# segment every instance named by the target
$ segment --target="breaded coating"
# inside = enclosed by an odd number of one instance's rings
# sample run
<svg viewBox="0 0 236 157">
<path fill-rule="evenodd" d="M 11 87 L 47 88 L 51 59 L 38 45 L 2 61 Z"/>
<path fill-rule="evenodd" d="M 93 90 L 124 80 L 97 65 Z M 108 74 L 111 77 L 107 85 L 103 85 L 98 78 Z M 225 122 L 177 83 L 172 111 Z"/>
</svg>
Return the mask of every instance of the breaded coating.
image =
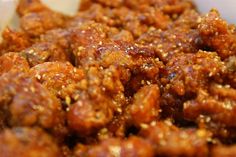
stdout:
<svg viewBox="0 0 236 157">
<path fill-rule="evenodd" d="M 46 11 L 42 11 L 44 12 L 33 13 L 29 13 L 25 15 L 21 18 L 20 25 L 24 32 L 25 31 L 29 36 L 36 37 L 37 37 L 42 34 L 49 30 L 54 29 L 52 28 L 62 27 L 64 23 L 64 19 L 65 20 L 63 16 L 57 13 Z"/>
<path fill-rule="evenodd" d="M 144 45 L 154 50 L 156 54 L 161 60 L 161 61 L 166 62 L 177 55 L 181 53 L 196 53 L 199 49 L 200 46 L 201 48 L 202 43 L 201 39 L 199 35 L 199 32 L 194 29 L 190 29 L 183 26 L 184 27 L 175 27 L 175 28 L 164 31 L 157 29 L 151 30 L 148 32 L 143 34 L 137 41 L 138 44 Z"/>
<path fill-rule="evenodd" d="M 78 83 L 81 80 L 86 76 L 83 75 L 85 75 L 83 70 L 74 67 L 68 62 L 45 62 L 45 63 L 34 66 L 36 67 L 31 68 L 29 73 L 33 76 L 42 84 L 55 95 L 59 97 L 59 98 L 63 98 L 62 93 L 63 88 L 67 88 L 69 85 Z"/>
<path fill-rule="evenodd" d="M 158 118 L 160 107 L 160 91 L 158 86 L 156 85 L 148 85 L 143 87 L 134 95 L 134 99 L 133 102 L 130 107 L 130 114 L 132 118 L 133 122 L 131 122 L 135 125 L 139 126 L 146 123 L 149 123 L 156 120 Z"/>
<path fill-rule="evenodd" d="M 112 8 L 106 7 L 102 7 L 104 6 L 97 4 L 93 4 L 89 9 L 78 14 L 76 17 L 85 20 L 93 20 L 97 22 L 106 24 L 110 26 L 121 28 L 132 33 L 134 37 L 138 37 L 144 33 L 147 32 L 150 27 L 153 27 L 162 29 L 166 29 L 167 27 L 170 23 L 171 19 L 167 16 L 163 14 L 160 10 L 153 7 L 149 7 L 143 8 L 144 9 L 138 11 L 129 9 L 130 8 L 124 7 Z"/>
<path fill-rule="evenodd" d="M 45 62 L 56 61 L 65 61 L 63 62 L 69 61 L 69 57 L 62 47 L 59 46 L 53 43 L 47 42 L 42 42 L 34 44 L 32 46 L 27 48 L 22 51 L 21 50 L 22 55 L 26 57 L 31 67 L 33 67 L 39 64 L 41 64 Z"/>
<path fill-rule="evenodd" d="M 173 58 L 166 64 L 165 71 L 165 76 L 162 80 L 165 85 L 164 88 L 161 101 L 162 108 L 165 114 L 174 116 L 180 118 L 182 115 L 183 103 L 188 100 L 195 98 L 199 90 L 206 88 L 209 82 L 214 79 L 218 80 L 220 76 L 226 69 L 224 63 L 220 59 L 220 58 L 217 54 L 213 52 L 200 51 L 194 54 L 180 54 Z"/>
<path fill-rule="evenodd" d="M 85 136 L 96 132 L 107 124 L 112 120 L 115 111 L 119 106 L 123 106 L 119 102 L 123 102 L 124 97 L 120 97 L 116 102 L 115 96 L 120 94 L 124 89 L 119 79 L 119 75 L 116 77 L 114 77 L 118 71 L 112 67 L 103 71 L 95 67 L 90 67 L 86 72 L 86 78 L 82 80 L 74 87 L 74 91 L 72 86 L 71 90 L 70 88 L 64 90 L 68 90 L 67 92 L 71 99 L 75 101 L 75 103 L 70 105 L 68 109 L 67 116 L 68 124 L 71 129 L 74 130 L 80 134 L 80 136 Z M 70 96 L 68 92 L 73 92 Z"/>
<path fill-rule="evenodd" d="M 25 58 L 21 55 L 18 53 L 7 53 L 1 56 L 0 57 L 0 76 L 5 73 L 12 71 L 16 71 L 25 72 L 29 71 L 30 68 L 28 63 L 26 59 L 27 58 Z"/>
<path fill-rule="evenodd" d="M 64 126 L 64 114 L 60 103 L 55 96 L 54 96 L 40 84 L 36 80 L 32 78 L 27 74 L 20 72 L 13 71 L 8 73 L 3 74 L 0 78 L 0 110 L 6 113 L 4 118 L 7 124 L 5 125 L 14 126 L 37 126 L 41 127 L 45 129 L 50 129 L 54 134 L 60 133 L 65 131 Z"/>
<path fill-rule="evenodd" d="M 3 53 L 14 52 L 18 52 L 28 47 L 32 44 L 32 42 L 29 36 L 25 33 L 21 31 L 15 31 L 9 28 L 7 28 L 3 31 L 2 35 L 2 39 L 3 38 L 1 43 L 0 44 L 0 55 L 5 54 Z"/>
<path fill-rule="evenodd" d="M 220 17 L 220 15 L 217 10 L 212 10 L 209 14 L 205 15 L 201 20 L 201 22 L 198 27 L 198 29 L 205 45 L 214 51 L 216 51 L 222 59 L 226 59 L 230 56 L 236 55 L 236 45 L 235 26 L 230 25 L 224 20 Z"/>
<path fill-rule="evenodd" d="M 217 85 L 219 84 L 214 84 L 210 86 L 209 93 L 205 91 L 200 91 L 197 98 L 195 100 L 189 101 L 184 104 L 184 109 L 185 117 L 190 119 L 193 120 L 198 118 L 198 116 L 207 116 L 211 119 L 208 121 L 210 121 L 224 125 L 224 126 L 235 127 L 235 112 L 234 114 L 235 107 L 234 109 L 236 98 L 236 90 L 227 86 Z"/>
<path fill-rule="evenodd" d="M 150 126 L 148 126 L 141 130 L 141 136 L 145 138 L 151 142 L 154 149 L 157 156 L 174 157 L 207 157 L 208 155 L 207 140 L 211 138 L 211 134 L 205 130 L 185 129 L 181 129 L 175 126 L 168 121 L 164 122 L 157 122 Z"/>
<path fill-rule="evenodd" d="M 115 156 L 120 157 L 153 157 L 154 155 L 152 147 L 150 143 L 140 138 L 136 137 L 129 137 L 129 138 L 125 140 L 115 139 L 110 139 L 102 141 L 99 145 L 95 145 L 87 148 L 85 148 L 79 145 L 77 147 L 75 150 L 75 157 L 87 156 L 88 157 L 101 157 L 99 156 L 107 157 L 111 157 Z"/>
</svg>

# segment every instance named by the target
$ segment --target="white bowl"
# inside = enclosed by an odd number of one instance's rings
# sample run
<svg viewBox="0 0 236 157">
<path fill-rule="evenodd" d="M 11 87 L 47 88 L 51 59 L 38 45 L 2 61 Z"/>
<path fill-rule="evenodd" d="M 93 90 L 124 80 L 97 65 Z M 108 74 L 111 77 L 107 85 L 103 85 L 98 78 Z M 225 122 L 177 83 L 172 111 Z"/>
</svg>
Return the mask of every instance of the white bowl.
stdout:
<svg viewBox="0 0 236 157">
<path fill-rule="evenodd" d="M 68 15 L 73 15 L 77 12 L 79 5 L 79 1 L 81 0 L 40 0 L 48 6 L 53 10 L 61 12 Z"/>
<path fill-rule="evenodd" d="M 199 9 L 200 12 L 202 13 L 206 13 L 213 8 L 215 8 L 220 11 L 221 16 L 229 22 L 233 24 L 236 24 L 236 0 L 194 0 L 194 1 Z"/>
<path fill-rule="evenodd" d="M 17 5 L 17 0 L 0 0 L 0 16 L 1 14 L 0 21 L 0 32 L 1 34 L 1 30 L 5 28 L 4 27 L 10 23 L 13 16 L 14 16 L 16 7 Z"/>
</svg>

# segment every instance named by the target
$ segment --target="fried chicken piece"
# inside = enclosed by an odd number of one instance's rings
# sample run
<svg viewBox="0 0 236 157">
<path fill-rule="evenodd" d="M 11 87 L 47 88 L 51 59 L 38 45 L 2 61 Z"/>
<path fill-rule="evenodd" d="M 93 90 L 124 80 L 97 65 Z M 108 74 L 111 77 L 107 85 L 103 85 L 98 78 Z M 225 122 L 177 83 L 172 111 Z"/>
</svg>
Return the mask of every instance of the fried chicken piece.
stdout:
<svg viewBox="0 0 236 157">
<path fill-rule="evenodd" d="M 110 101 L 105 98 L 101 98 L 98 100 L 92 100 L 87 96 L 85 94 L 85 98 L 82 98 L 71 106 L 67 115 L 68 122 L 69 126 L 72 130 L 74 130 L 82 136 L 91 135 L 91 134 L 96 132 L 100 128 L 104 127 L 105 125 L 111 121 L 113 114 L 113 112 L 110 107 L 111 106 Z M 83 93 L 79 94 L 84 95 Z"/>
<path fill-rule="evenodd" d="M 233 26 L 228 25 L 226 21 L 221 18 L 217 10 L 212 10 L 210 13 L 204 16 L 203 17 L 200 24 L 199 23 L 198 29 L 205 45 L 214 51 L 216 51 L 222 59 L 225 59 L 231 56 L 236 55 L 236 40 L 235 27 Z"/>
<path fill-rule="evenodd" d="M 224 86 L 217 84 L 213 84 L 209 87 L 209 91 L 207 91 L 201 90 L 198 94 L 197 98 L 193 100 L 188 101 L 184 103 L 184 114 L 185 118 L 190 120 L 197 121 L 201 118 L 207 117 L 207 125 L 211 127 L 211 123 L 218 125 L 222 127 L 235 127 L 235 119 L 236 119 L 235 115 L 236 107 L 235 109 L 236 99 L 236 90 L 232 88 L 229 87 L 231 86 Z"/>
<path fill-rule="evenodd" d="M 183 12 L 187 10 L 195 8 L 191 1 L 185 0 L 124 0 L 124 2 L 128 7 L 139 10 L 143 8 L 145 6 L 154 6 L 154 7 L 159 9 L 164 13 L 170 15 L 182 14 Z"/>
<path fill-rule="evenodd" d="M 183 27 L 187 28 L 192 29 L 197 29 L 199 24 L 200 24 L 201 20 L 201 15 L 196 10 L 192 9 L 191 10 L 187 10 L 180 15 L 171 25 L 171 27 L 175 28 L 176 27 L 185 28 Z"/>
<path fill-rule="evenodd" d="M 208 83 L 213 79 L 217 80 L 220 79 L 221 74 L 225 72 L 225 67 L 224 63 L 220 59 L 220 58 L 216 53 L 212 52 L 199 51 L 195 54 L 183 54 L 175 55 L 177 56 L 169 61 L 166 66 L 165 69 L 163 81 L 164 87 L 161 99 L 161 104 L 163 111 L 163 113 L 169 116 L 170 114 L 176 118 L 182 118 L 182 112 L 183 104 L 185 101 L 193 99 L 197 94 L 198 90 L 203 89 L 208 87 Z"/>
<path fill-rule="evenodd" d="M 130 80 L 130 75 L 132 74 L 137 77 L 140 76 L 142 77 L 141 81 L 145 82 L 145 80 L 152 82 L 155 82 L 158 77 L 160 68 L 163 68 L 162 64 L 159 60 L 155 55 L 153 51 L 145 47 L 140 47 L 136 45 L 127 42 L 119 41 L 113 42 L 105 42 L 91 48 L 91 46 L 87 47 L 79 47 L 79 49 L 75 55 L 77 62 L 77 66 L 83 66 L 81 67 L 87 66 L 96 65 L 104 67 L 109 67 L 110 65 L 114 65 L 122 68 L 122 72 L 121 77 L 123 82 L 126 83 Z"/>
<path fill-rule="evenodd" d="M 85 47 L 87 51 L 94 51 L 96 47 L 104 42 L 109 38 L 111 37 L 119 34 L 119 31 L 115 28 L 108 27 L 107 25 L 94 22 L 95 21 L 89 21 L 83 22 L 75 20 L 69 22 L 68 26 L 70 33 L 70 47 L 73 53 L 74 59 L 75 64 L 77 65 L 81 62 L 80 59 L 77 60 L 76 56 L 86 55 L 84 57 L 82 56 L 81 59 L 82 60 L 92 54 L 90 52 L 85 52 Z M 91 59 L 90 61 L 92 62 L 95 60 Z M 82 50 L 85 54 L 81 53 Z"/>
<path fill-rule="evenodd" d="M 71 40 L 72 35 L 71 31 L 68 27 L 68 29 L 57 28 L 59 29 L 54 29 L 46 32 L 46 33 L 41 35 L 39 40 L 43 43 L 46 42 L 54 44 L 64 50 L 63 51 L 63 52 L 66 56 L 69 62 L 70 61 L 73 65 L 74 61 L 74 57 L 71 48 L 72 42 L 72 38 Z"/>
<path fill-rule="evenodd" d="M 117 99 L 115 99 L 117 95 L 123 94 L 124 89 L 122 84 L 119 79 L 119 72 L 113 67 L 108 68 L 110 69 L 99 70 L 99 68 L 94 67 L 90 67 L 86 73 L 86 78 L 82 80 L 73 88 L 64 89 L 73 101 L 75 99 L 75 103 L 71 104 L 68 109 L 67 116 L 68 124 L 71 129 L 76 131 L 81 136 L 90 135 L 97 132 L 98 130 L 102 128 L 112 120 L 114 112 L 117 108 L 121 106 L 124 101 L 125 97 L 121 96 Z"/>
<path fill-rule="evenodd" d="M 104 6 L 114 8 L 118 8 L 124 6 L 126 6 L 130 8 L 130 9 L 139 10 L 139 11 L 143 9 L 142 8 L 146 7 L 150 7 L 154 6 L 155 8 L 159 9 L 165 13 L 168 14 L 180 14 L 186 10 L 195 8 L 191 1 L 185 0 L 116 0 L 112 1 L 100 0 L 82 0 L 82 10 L 85 10 L 95 2 L 95 3 L 99 3 Z"/>
<path fill-rule="evenodd" d="M 40 42 L 35 44 L 30 47 L 29 47 L 21 52 L 27 59 L 31 67 L 33 67 L 39 64 L 41 64 L 45 62 L 56 61 L 63 61 L 65 62 L 70 60 L 63 48 L 53 43 L 47 42 Z"/>
<path fill-rule="evenodd" d="M 79 50 L 80 47 L 84 47 L 89 46 L 94 47 L 105 41 L 109 38 L 111 38 L 115 35 L 119 34 L 120 33 L 117 28 L 107 26 L 107 25 L 99 23 L 92 21 L 83 21 L 85 22 L 77 21 L 76 19 L 68 23 L 68 27 L 71 32 L 72 48 L 75 52 L 74 53 Z"/>
<path fill-rule="evenodd" d="M 132 121 L 132 125 L 133 124 L 137 126 L 141 126 L 141 125 L 146 123 L 150 123 L 158 118 L 159 114 L 160 106 L 160 91 L 158 85 L 148 85 L 143 87 L 134 95 L 134 99 L 133 102 L 130 106 L 130 113 Z"/>
<path fill-rule="evenodd" d="M 170 88 L 176 93 L 181 96 L 185 94 L 187 92 L 197 92 L 199 88 L 204 88 L 205 84 L 206 86 L 210 77 L 211 78 L 218 76 L 225 71 L 225 66 L 223 62 L 222 62 L 217 54 L 213 52 L 200 51 L 194 54 L 181 54 L 170 60 L 169 61 L 166 66 L 165 70 L 167 71 L 167 77 L 170 81 L 170 84 L 168 88 Z"/>
<path fill-rule="evenodd" d="M 171 21 L 169 17 L 164 15 L 159 9 L 155 9 L 154 7 L 150 7 L 142 8 L 144 9 L 138 11 L 132 10 L 126 7 L 112 8 L 104 7 L 98 4 L 92 4 L 90 8 L 78 14 L 77 17 L 82 19 L 85 20 L 93 20 L 99 23 L 103 23 L 108 25 L 109 26 L 115 27 L 123 29 L 132 33 L 134 37 L 138 37 L 143 33 L 148 31 L 149 27 L 153 27 L 161 29 L 166 29 L 170 22 Z"/>
<path fill-rule="evenodd" d="M 3 31 L 2 35 L 3 39 L 0 44 L 0 55 L 5 54 L 3 53 L 14 52 L 18 52 L 30 46 L 32 41 L 31 40 L 29 36 L 25 33 L 21 31 L 16 31 L 9 28 L 7 28 Z"/>
<path fill-rule="evenodd" d="M 133 135 L 132 130 L 137 130 L 142 127 L 147 125 L 154 121 L 155 121 L 159 118 L 160 114 L 159 115 L 160 109 L 160 91 L 158 85 L 152 84 L 153 85 L 148 85 L 144 86 L 137 91 L 138 92 L 134 94 L 133 98 L 126 98 L 126 102 L 120 104 L 125 104 L 122 106 L 116 107 L 116 112 L 113 117 L 112 121 L 98 132 L 97 135 L 98 139 L 101 140 L 110 138 L 115 137 L 124 138 L 129 134 Z"/>
<path fill-rule="evenodd" d="M 72 84 L 75 84 L 81 80 L 86 76 L 83 75 L 85 75 L 83 70 L 74 67 L 68 62 L 45 62 L 47 63 L 40 64 L 30 69 L 30 75 L 34 76 L 38 81 L 42 84 L 50 91 L 55 95 L 59 97 L 59 98 L 66 99 L 65 97 L 62 97 L 61 92 L 62 89 Z"/>
<path fill-rule="evenodd" d="M 157 75 L 159 71 L 159 67 L 161 67 L 161 63 L 157 57 L 155 56 L 154 52 L 146 47 L 140 47 L 136 45 L 121 41 L 115 41 L 117 42 L 105 43 L 98 47 L 97 51 L 98 57 L 100 64 L 104 67 L 106 67 L 110 65 L 117 65 L 123 67 L 125 67 L 131 70 L 135 73 L 142 73 L 151 78 L 157 76 Z"/>
<path fill-rule="evenodd" d="M 61 14 L 50 11 L 42 11 L 44 12 L 33 13 L 29 13 L 23 16 L 20 21 L 20 25 L 23 30 L 27 34 L 32 37 L 37 37 L 42 34 L 51 29 L 63 27 L 65 22 L 65 17 L 62 15 Z"/>
<path fill-rule="evenodd" d="M 76 58 L 75 62 L 77 67 L 87 67 L 96 65 L 97 66 L 101 66 L 105 68 L 111 66 L 109 65 L 114 65 L 122 68 L 122 81 L 127 83 L 130 79 L 131 71 L 135 75 L 143 76 L 141 81 L 146 79 L 146 77 L 151 80 L 156 81 L 156 77 L 159 73 L 159 70 L 162 66 L 162 64 L 156 56 L 154 52 L 146 47 L 133 44 L 129 42 L 111 39 L 116 35 L 116 31 L 110 30 L 110 28 L 105 25 L 98 24 L 93 22 L 90 22 L 83 24 L 74 30 L 75 35 L 73 35 L 72 40 L 73 53 Z"/>
<path fill-rule="evenodd" d="M 131 93 L 131 95 L 144 85 L 146 85 L 152 83 L 157 83 L 159 78 L 160 70 L 163 69 L 163 64 L 159 60 L 159 58 L 155 56 L 154 52 L 146 47 L 140 47 L 136 45 L 125 42 L 119 41 L 115 41 L 117 42 L 106 43 L 98 47 L 99 48 L 95 51 L 98 55 L 96 61 L 97 59 L 98 64 L 104 67 L 106 67 L 110 65 L 115 65 L 120 67 L 123 69 L 121 75 L 123 83 L 126 84 L 126 91 Z"/>
<path fill-rule="evenodd" d="M 59 147 L 54 141 L 54 139 L 43 131 L 42 129 L 38 128 L 17 127 L 16 127 L 12 129 L 6 129 L 0 133 L 0 157 L 16 157 L 14 156 L 21 157 L 62 157 L 60 148 Z"/>
<path fill-rule="evenodd" d="M 108 139 L 103 141 L 97 145 L 91 146 L 87 148 L 82 147 L 79 145 L 76 147 L 74 155 L 76 156 L 74 157 L 80 157 L 86 154 L 87 157 L 101 157 L 99 156 L 108 157 L 114 156 L 121 157 L 152 157 L 154 156 L 152 146 L 145 140 L 135 136 L 133 137 L 129 137 L 128 139 L 124 140 L 114 138 Z"/>
<path fill-rule="evenodd" d="M 61 134 L 65 132 L 64 123 L 64 114 L 62 110 L 61 105 L 57 98 L 51 94 L 40 84 L 34 79 L 28 76 L 28 74 L 13 71 L 8 73 L 3 74 L 0 78 L 0 110 L 4 112 L 5 114 L 4 118 L 7 123 L 6 125 L 11 126 L 39 126 L 45 129 L 49 129 L 53 134 Z"/>
<path fill-rule="evenodd" d="M 213 83 L 208 87 L 208 90 L 200 90 L 196 98 L 188 101 L 184 103 L 184 118 L 188 120 L 196 122 L 199 126 L 199 127 L 207 129 L 211 131 L 214 135 L 216 137 L 222 142 L 226 144 L 230 144 L 236 139 L 235 126 L 235 107 L 236 99 L 235 94 L 236 96 L 236 90 L 228 85 L 224 85 Z"/>
<path fill-rule="evenodd" d="M 69 42 L 71 43 L 71 47 L 74 54 L 75 56 L 78 51 L 78 53 L 85 47 L 90 47 L 88 48 L 93 49 L 100 45 L 104 42 L 106 42 L 110 40 L 114 41 L 123 40 L 128 42 L 132 42 L 133 41 L 133 37 L 130 33 L 130 32 L 124 30 L 120 31 L 116 28 L 114 27 L 110 27 L 105 24 L 95 22 L 86 20 L 87 21 L 81 21 L 79 17 L 79 19 L 75 18 L 75 19 L 69 22 L 68 23 L 68 33 L 70 37 Z"/>
<path fill-rule="evenodd" d="M 140 135 L 151 142 L 153 147 L 155 151 L 155 155 L 157 156 L 174 157 L 172 156 L 179 157 L 194 157 L 192 156 L 201 157 L 208 157 L 208 153 L 207 140 L 212 137 L 211 136 L 206 130 L 184 129 L 177 128 L 177 127 L 172 124 L 168 121 L 164 122 L 158 122 L 154 125 L 148 126 L 141 130 Z"/>
<path fill-rule="evenodd" d="M 75 19 L 83 21 L 92 20 L 93 20 L 99 23 L 105 24 L 109 26 L 122 26 L 122 24 L 120 18 L 122 17 L 115 17 L 116 15 L 116 10 L 118 11 L 118 9 L 113 9 L 107 7 L 103 7 L 102 5 L 95 3 L 94 3 L 87 8 L 87 9 L 80 12 L 75 16 Z M 120 10 L 129 11 L 127 8 L 122 7 Z"/>
<path fill-rule="evenodd" d="M 65 51 L 69 49 L 70 49 L 71 39 L 71 31 L 69 29 L 57 28 L 58 29 L 54 29 L 47 31 L 44 35 L 43 33 L 40 37 L 40 42 L 46 42 L 53 43 L 63 48 L 64 50 Z"/>
<path fill-rule="evenodd" d="M 12 71 L 27 72 L 30 68 L 28 63 L 26 59 L 27 58 L 25 58 L 18 53 L 7 53 L 1 56 L 0 57 L 0 76 L 4 73 L 6 73 L 10 71 Z"/>
<path fill-rule="evenodd" d="M 171 29 L 165 30 L 164 31 L 155 29 L 143 34 L 136 42 L 141 45 L 143 45 L 150 48 L 154 50 L 156 54 L 160 59 L 162 61 L 166 63 L 167 62 L 172 58 L 173 58 L 180 53 L 195 53 L 198 51 L 202 44 L 200 36 L 198 32 L 194 29 L 190 29 L 186 27 L 182 26 L 183 27 L 175 27 Z"/>
<path fill-rule="evenodd" d="M 193 9 L 195 8 L 192 2 L 193 1 L 185 0 L 166 0 L 168 1 L 156 0 L 160 3 L 158 4 L 161 9 L 161 11 L 165 13 L 166 14 L 173 15 L 178 14 L 176 15 L 180 14 L 179 15 L 183 13 L 184 11 L 188 10 Z"/>
</svg>

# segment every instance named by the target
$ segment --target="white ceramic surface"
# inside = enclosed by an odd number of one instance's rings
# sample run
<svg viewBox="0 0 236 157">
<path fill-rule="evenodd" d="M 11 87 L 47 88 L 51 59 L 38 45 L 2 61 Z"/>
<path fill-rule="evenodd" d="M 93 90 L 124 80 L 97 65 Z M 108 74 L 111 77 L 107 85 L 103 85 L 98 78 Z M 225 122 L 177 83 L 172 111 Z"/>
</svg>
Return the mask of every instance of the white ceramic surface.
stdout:
<svg viewBox="0 0 236 157">
<path fill-rule="evenodd" d="M 42 0 L 43 4 L 44 3 L 48 6 L 53 10 L 61 12 L 68 15 L 73 15 L 77 12 L 79 5 L 79 0 Z"/>
<path fill-rule="evenodd" d="M 233 24 L 236 24 L 236 0 L 194 0 L 194 1 L 197 5 L 198 8 L 201 13 L 206 13 L 213 8 L 214 8 L 218 9 L 221 14 L 221 16 L 229 22 Z"/>
<path fill-rule="evenodd" d="M 0 0 L 0 16 L 1 14 L 0 19 L 0 33 L 1 35 L 1 30 L 5 28 L 4 27 L 10 23 L 12 18 L 13 17 L 15 13 L 15 9 L 17 5 L 17 0 Z"/>
</svg>

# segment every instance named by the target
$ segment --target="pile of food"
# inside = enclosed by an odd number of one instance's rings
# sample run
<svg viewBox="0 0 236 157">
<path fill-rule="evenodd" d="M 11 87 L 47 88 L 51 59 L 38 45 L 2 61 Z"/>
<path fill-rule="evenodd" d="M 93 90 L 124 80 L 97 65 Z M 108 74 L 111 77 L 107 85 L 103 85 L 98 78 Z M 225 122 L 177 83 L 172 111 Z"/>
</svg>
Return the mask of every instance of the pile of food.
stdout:
<svg viewBox="0 0 236 157">
<path fill-rule="evenodd" d="M 0 157 L 155 157 L 231 157 L 236 156 L 236 27 L 227 23 L 216 10 L 212 10 L 206 15 L 200 15 L 192 2 L 187 0 L 82 0 L 80 9 L 75 17 L 69 17 L 53 11 L 48 8 L 38 0 L 20 0 L 17 11 L 20 17 L 20 30 L 14 30 L 7 28 L 3 33 L 3 40 L 0 45 Z"/>
</svg>

